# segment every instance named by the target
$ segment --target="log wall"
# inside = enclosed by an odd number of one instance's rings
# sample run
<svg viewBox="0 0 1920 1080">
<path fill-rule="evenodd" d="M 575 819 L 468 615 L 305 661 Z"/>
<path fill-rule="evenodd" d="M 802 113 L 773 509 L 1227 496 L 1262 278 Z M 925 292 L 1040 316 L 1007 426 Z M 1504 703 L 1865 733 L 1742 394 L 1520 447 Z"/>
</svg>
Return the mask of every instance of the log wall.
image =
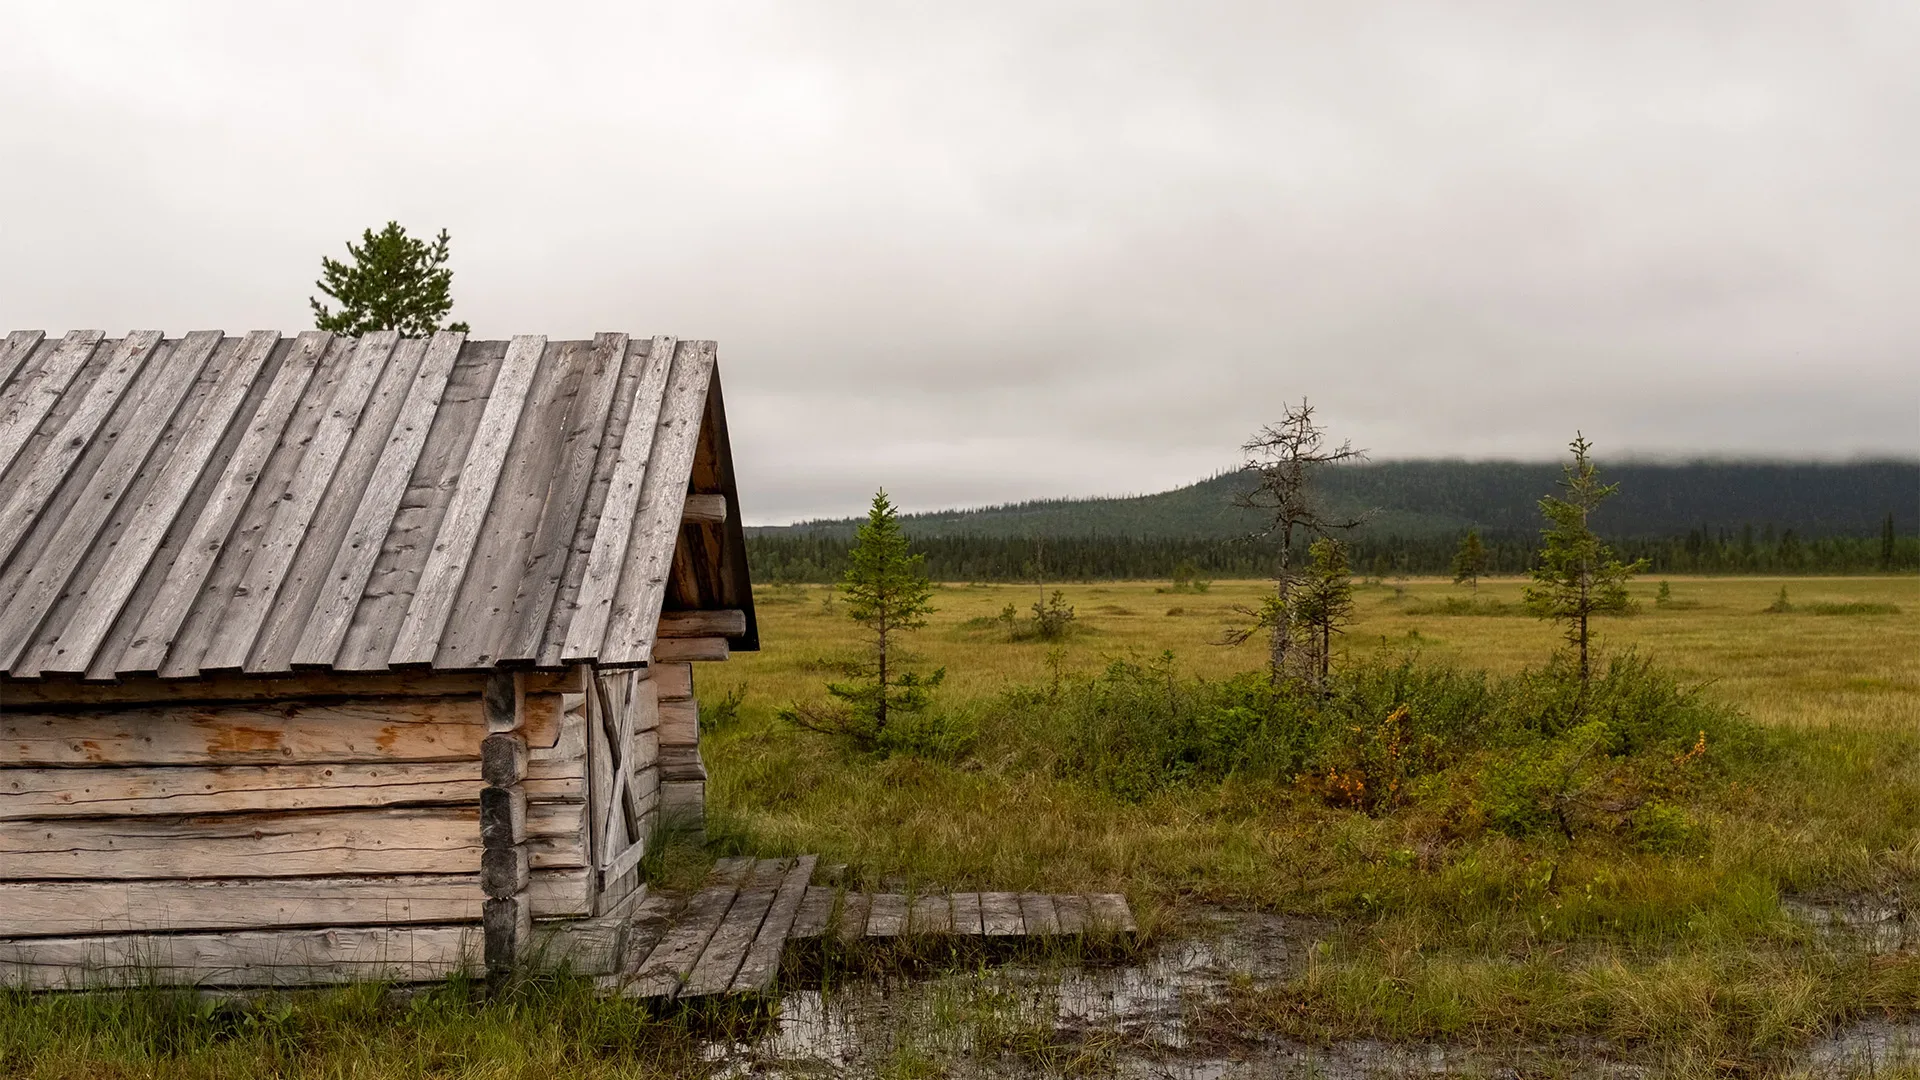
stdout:
<svg viewBox="0 0 1920 1080">
<path fill-rule="evenodd" d="M 0 684 L 0 982 L 43 988 L 154 978 L 229 985 L 296 984 L 356 978 L 425 979 L 479 967 L 483 957 L 482 745 L 490 736 L 486 678 L 383 681 L 376 696 L 351 692 L 366 681 L 313 679 L 202 681 L 199 697 L 179 683 L 156 683 L 148 701 L 136 689 Z M 590 676 L 581 668 L 562 676 L 508 674 L 512 734 L 524 742 L 520 781 L 493 803 L 527 869 L 515 904 L 527 918 L 582 917 L 602 908 L 592 817 Z"/>
</svg>

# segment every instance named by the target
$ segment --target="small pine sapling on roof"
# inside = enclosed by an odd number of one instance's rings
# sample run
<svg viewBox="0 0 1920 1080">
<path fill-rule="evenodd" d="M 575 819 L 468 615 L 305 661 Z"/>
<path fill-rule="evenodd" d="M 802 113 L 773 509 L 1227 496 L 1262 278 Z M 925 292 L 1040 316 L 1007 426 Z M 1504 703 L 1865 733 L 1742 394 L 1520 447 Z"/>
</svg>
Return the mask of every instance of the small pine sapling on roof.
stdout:
<svg viewBox="0 0 1920 1080">
<path fill-rule="evenodd" d="M 1525 589 L 1525 605 L 1532 614 L 1564 623 L 1567 642 L 1577 650 L 1579 680 L 1583 690 L 1590 682 L 1590 619 L 1598 614 L 1630 612 L 1632 606 L 1625 585 L 1632 575 L 1648 568 L 1646 559 L 1623 564 L 1588 524 L 1591 513 L 1618 491 L 1618 484 L 1601 484 L 1591 456 L 1591 446 L 1579 432 L 1570 444 L 1574 460 L 1563 468 L 1564 498 L 1550 495 L 1540 499 L 1539 506 L 1550 526 L 1543 530 L 1543 542 L 1532 583 Z"/>
<path fill-rule="evenodd" d="M 336 312 L 315 298 L 309 298 L 317 329 L 352 336 L 383 330 L 396 330 L 408 337 L 424 337 L 442 329 L 465 333 L 469 328 L 465 322 L 440 323 L 452 310 L 449 235 L 443 229 L 431 243 L 410 237 L 397 222 L 389 222 L 382 231 L 364 230 L 361 245 L 347 244 L 351 263 L 322 257 L 322 276 L 315 286 L 341 306 Z"/>
</svg>

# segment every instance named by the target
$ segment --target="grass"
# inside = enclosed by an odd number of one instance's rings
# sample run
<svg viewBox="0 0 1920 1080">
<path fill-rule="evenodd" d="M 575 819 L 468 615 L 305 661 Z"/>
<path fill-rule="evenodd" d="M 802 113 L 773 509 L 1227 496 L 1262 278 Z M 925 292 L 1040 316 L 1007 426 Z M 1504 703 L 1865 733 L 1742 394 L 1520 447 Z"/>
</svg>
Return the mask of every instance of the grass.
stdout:
<svg viewBox="0 0 1920 1080">
<path fill-rule="evenodd" d="M 1154 702 L 1114 698 L 1113 662 L 1140 673 L 1129 694 L 1164 682 L 1192 715 L 1212 716 L 1235 675 L 1259 666 L 1259 648 L 1214 645 L 1266 586 L 1228 580 L 1170 597 L 1158 582 L 1062 586 L 1078 617 L 1064 641 L 1011 641 L 998 612 L 1044 599 L 1035 587 L 944 585 L 930 626 L 910 639 L 923 664 L 948 668 L 935 723 L 950 736 L 921 753 L 866 756 L 777 720 L 779 706 L 814 699 L 860 642 L 825 587 L 767 587 L 756 594 L 764 651 L 698 670 L 709 772 L 709 849 L 667 848 L 648 870 L 661 880 L 696 881 L 713 854 L 817 852 L 868 881 L 916 887 L 1126 891 L 1150 934 L 1178 933 L 1201 903 L 1285 913 L 1322 928 L 1305 971 L 1270 985 L 1241 985 L 1204 1020 L 1225 1041 L 1263 1033 L 1318 1042 L 1346 1036 L 1579 1049 L 1598 1045 L 1675 1076 L 1775 1069 L 1795 1047 L 1863 1016 L 1920 1010 L 1920 961 L 1814 931 L 1783 911 L 1782 896 L 1874 896 L 1912 912 L 1920 871 L 1920 578 L 1791 579 L 1792 610 L 1767 613 L 1781 580 L 1671 578 L 1669 603 L 1654 604 L 1654 582 L 1635 585 L 1638 613 L 1598 623 L 1602 650 L 1645 658 L 1700 693 L 1697 705 L 1674 706 L 1665 733 L 1599 779 L 1658 789 L 1673 842 L 1650 843 L 1628 814 L 1573 831 L 1502 824 L 1487 798 L 1502 765 L 1554 758 L 1557 736 L 1484 733 L 1427 777 L 1417 797 L 1356 809 L 1295 778 L 1333 759 L 1366 764 L 1375 699 L 1312 714 L 1320 742 L 1215 758 L 1186 754 L 1191 771 L 1142 784 L 1098 763 L 1121 736 L 1152 743 Z M 669 1076 L 699 1068 L 699 1023 L 664 1020 L 558 980 L 490 1001 L 457 984 L 403 1001 L 361 986 L 220 1009 L 174 993 L 0 998 L 0 1076 Z M 1518 610 L 1520 581 L 1484 580 L 1477 595 L 1437 580 L 1363 585 L 1337 664 L 1344 669 L 1487 671 L 1488 701 L 1513 703 L 1559 644 L 1554 628 L 1525 617 L 1461 617 Z M 1108 1049 L 1068 1042 L 993 991 L 963 980 L 937 987 L 896 1049 L 892 1075 L 939 1075 L 967 1047 L 999 1047 L 1043 1071 L 1100 1070 Z M 1676 736 L 1714 728 L 1696 763 Z M 1416 719 L 1445 710 L 1438 690 Z"/>
</svg>

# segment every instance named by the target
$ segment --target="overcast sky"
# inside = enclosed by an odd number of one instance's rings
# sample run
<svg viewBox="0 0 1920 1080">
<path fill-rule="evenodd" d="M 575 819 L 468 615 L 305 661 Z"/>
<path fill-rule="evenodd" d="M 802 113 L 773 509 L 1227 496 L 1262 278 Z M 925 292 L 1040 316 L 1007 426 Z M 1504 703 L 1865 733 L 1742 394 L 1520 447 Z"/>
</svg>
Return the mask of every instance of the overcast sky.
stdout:
<svg viewBox="0 0 1920 1080">
<path fill-rule="evenodd" d="M 755 523 L 855 512 L 881 483 L 912 509 L 1165 489 L 1234 463 L 1238 443 L 1286 399 L 1310 395 L 1333 430 L 1382 456 L 1552 457 L 1579 426 L 1605 455 L 1849 456 L 1920 449 L 1920 4 L 1847 2 L 1047 4 L 623 3 L 0 3 L 0 328 L 305 329 L 320 256 L 393 217 L 415 232 L 452 232 L 456 311 L 480 336 L 617 330 L 717 338 L 745 509 Z"/>
</svg>

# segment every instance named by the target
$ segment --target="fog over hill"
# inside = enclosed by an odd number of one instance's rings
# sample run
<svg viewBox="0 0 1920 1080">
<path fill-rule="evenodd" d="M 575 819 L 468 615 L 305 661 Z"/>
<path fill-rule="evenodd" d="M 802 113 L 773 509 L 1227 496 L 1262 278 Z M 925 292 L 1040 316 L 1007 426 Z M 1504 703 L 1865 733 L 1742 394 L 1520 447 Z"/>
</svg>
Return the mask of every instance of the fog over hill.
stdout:
<svg viewBox="0 0 1920 1080">
<path fill-rule="evenodd" d="M 1602 464 L 1602 479 L 1620 484 L 1620 493 L 1596 516 L 1596 528 L 1617 537 L 1673 536 L 1697 528 L 1773 527 L 1809 535 L 1867 535 L 1876 533 L 1889 512 L 1902 535 L 1920 529 L 1920 460 L 1882 459 L 1837 463 L 1713 461 Z M 1560 464 L 1405 459 L 1323 469 L 1319 482 L 1331 505 L 1344 512 L 1370 512 L 1366 533 L 1412 537 L 1477 528 L 1496 534 L 1531 532 L 1539 527 L 1538 498 L 1554 491 L 1562 472 Z M 1229 472 L 1169 491 L 1142 496 L 1049 500 L 902 516 L 905 530 L 914 537 L 1057 537 L 1226 538 L 1246 535 L 1259 527 L 1259 515 L 1233 505 L 1235 495 L 1249 485 L 1244 473 Z M 850 534 L 856 522 L 848 519 L 753 529 L 756 534 Z"/>
</svg>

